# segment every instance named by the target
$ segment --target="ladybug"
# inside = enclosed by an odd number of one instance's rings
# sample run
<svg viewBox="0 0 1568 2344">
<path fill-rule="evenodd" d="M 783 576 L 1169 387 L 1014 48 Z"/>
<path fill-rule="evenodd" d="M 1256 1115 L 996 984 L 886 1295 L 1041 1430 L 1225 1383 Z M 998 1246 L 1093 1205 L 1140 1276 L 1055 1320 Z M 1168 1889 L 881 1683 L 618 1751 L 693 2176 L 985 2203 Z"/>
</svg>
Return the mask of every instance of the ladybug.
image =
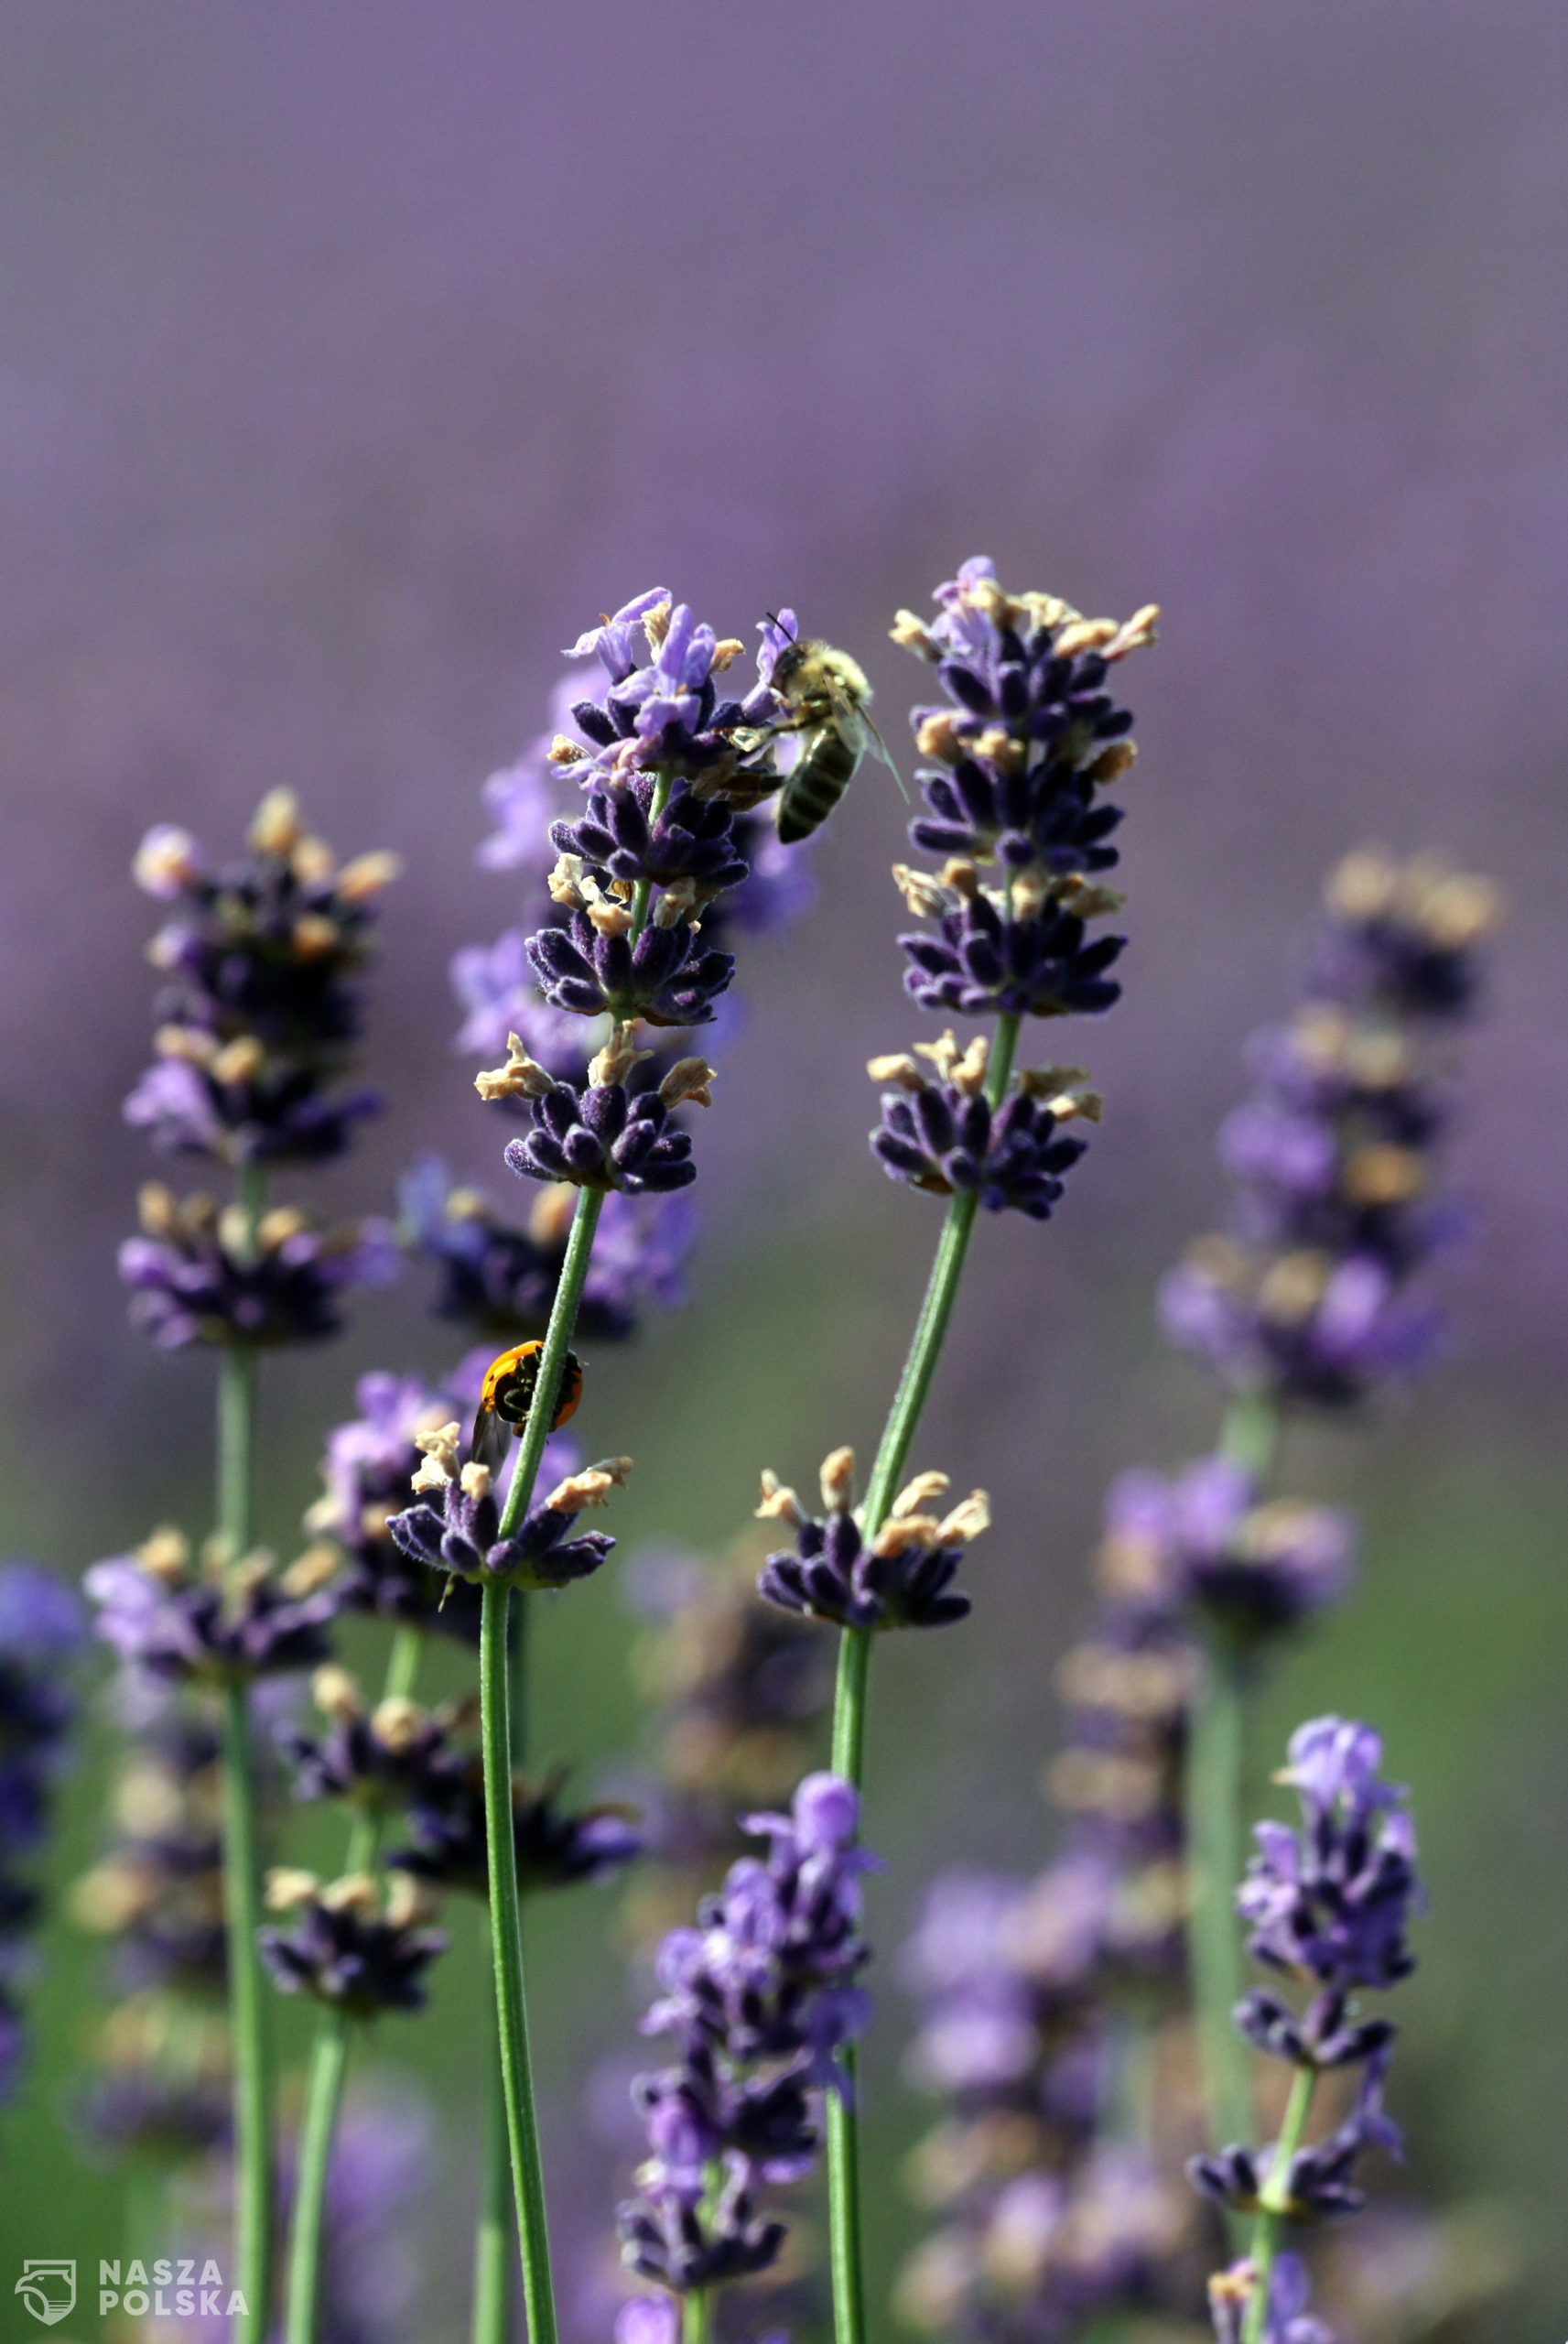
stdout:
<svg viewBox="0 0 1568 2344">
<path fill-rule="evenodd" d="M 508 1427 L 515 1438 L 521 1439 L 533 1406 L 544 1347 L 539 1340 L 530 1340 L 504 1351 L 492 1362 L 484 1376 L 470 1443 L 470 1459 L 498 1470 L 504 1458 Z M 551 1429 L 559 1428 L 577 1410 L 582 1394 L 583 1371 L 576 1354 L 567 1351 Z"/>
</svg>

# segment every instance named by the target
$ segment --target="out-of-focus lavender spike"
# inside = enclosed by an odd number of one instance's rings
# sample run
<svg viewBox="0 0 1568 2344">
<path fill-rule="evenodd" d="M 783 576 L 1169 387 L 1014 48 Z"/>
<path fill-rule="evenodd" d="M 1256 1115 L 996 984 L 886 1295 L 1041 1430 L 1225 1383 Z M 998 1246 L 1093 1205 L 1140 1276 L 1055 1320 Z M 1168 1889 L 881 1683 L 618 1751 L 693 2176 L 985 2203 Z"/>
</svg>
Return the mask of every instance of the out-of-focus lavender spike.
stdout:
<svg viewBox="0 0 1568 2344">
<path fill-rule="evenodd" d="M 1366 850 L 1347 859 L 1329 880 L 1325 925 L 1303 1001 L 1287 1024 L 1260 1030 L 1249 1048 L 1255 1091 L 1223 1126 L 1219 1152 L 1238 1186 L 1235 1231 L 1200 1242 L 1163 1284 L 1161 1319 L 1171 1341 L 1203 1357 L 1232 1389 L 1338 1408 L 1357 1404 L 1385 1380 L 1418 1370 L 1433 1351 L 1440 1320 L 1413 1281 L 1463 1227 L 1463 1217 L 1437 1191 L 1438 1152 L 1453 1111 L 1448 1036 L 1474 1004 L 1484 943 L 1499 916 L 1496 888 L 1423 855 L 1403 864 Z"/>
<path fill-rule="evenodd" d="M 341 1087 L 362 1015 L 356 980 L 369 957 L 378 896 L 397 873 L 396 858 L 377 852 L 339 866 L 323 841 L 306 833 L 291 792 L 276 789 L 258 808 L 244 856 L 224 865 L 211 865 L 188 833 L 166 823 L 148 831 L 135 858 L 135 874 L 144 891 L 172 907 L 150 950 L 164 981 L 157 998 L 157 1060 L 125 1102 L 125 1117 L 168 1152 L 197 1155 L 229 1165 L 322 1161 L 344 1151 L 359 1121 L 379 1108 L 374 1093 Z"/>
<path fill-rule="evenodd" d="M 749 1827 L 768 1842 L 767 1856 L 741 1859 L 698 1910 L 696 1925 L 669 1932 L 656 1964 L 660 1992 L 644 2031 L 675 2036 L 677 2064 L 640 2078 L 636 2095 L 644 2115 L 651 2154 L 637 2175 L 640 2194 L 619 2213 L 624 2259 L 633 2271 L 677 2295 L 728 2284 L 771 2268 L 784 2241 L 784 2224 L 757 2210 L 760 2189 L 801 2179 L 815 2163 L 819 2135 L 813 2105 L 817 2090 L 845 2089 L 838 2054 L 863 2028 L 867 2003 L 858 1979 L 870 1955 L 860 1929 L 860 1876 L 872 1861 L 854 1847 L 859 1801 L 849 1785 L 822 1773 L 800 1783 L 788 1813 L 756 1815 Z"/>
<path fill-rule="evenodd" d="M 69 1585 L 38 1565 L 17 1560 L 0 1565 L 0 2103 L 12 2096 L 27 2047 L 21 1995 L 28 1938 L 38 1918 L 38 1895 L 30 1875 L 49 1824 L 50 1791 L 64 1758 L 74 1709 L 69 1675 L 85 1637 L 80 1604 Z"/>
</svg>

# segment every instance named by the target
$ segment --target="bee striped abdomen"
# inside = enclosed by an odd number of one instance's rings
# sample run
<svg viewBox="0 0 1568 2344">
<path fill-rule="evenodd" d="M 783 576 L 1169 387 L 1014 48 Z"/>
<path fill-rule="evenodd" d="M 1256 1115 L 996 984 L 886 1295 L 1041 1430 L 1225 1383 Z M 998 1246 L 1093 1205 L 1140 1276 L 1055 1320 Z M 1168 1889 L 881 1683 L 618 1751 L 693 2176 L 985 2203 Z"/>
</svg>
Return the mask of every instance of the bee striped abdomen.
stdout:
<svg viewBox="0 0 1568 2344">
<path fill-rule="evenodd" d="M 782 843 L 799 842 L 820 826 L 838 805 L 860 762 L 861 748 L 837 726 L 829 725 L 817 732 L 785 778 L 779 803 L 777 828 Z"/>
</svg>

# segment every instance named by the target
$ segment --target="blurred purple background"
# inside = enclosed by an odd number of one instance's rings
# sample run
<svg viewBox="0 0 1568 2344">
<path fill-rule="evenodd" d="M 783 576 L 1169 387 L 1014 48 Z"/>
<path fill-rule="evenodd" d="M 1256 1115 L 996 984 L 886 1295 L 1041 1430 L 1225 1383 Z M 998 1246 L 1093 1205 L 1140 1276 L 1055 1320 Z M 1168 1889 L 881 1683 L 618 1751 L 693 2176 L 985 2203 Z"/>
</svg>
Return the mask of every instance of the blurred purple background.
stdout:
<svg viewBox="0 0 1568 2344">
<path fill-rule="evenodd" d="M 1096 613 L 1162 601 L 1164 640 L 1129 672 L 1143 755 L 1129 794 L 1127 1003 L 1073 1041 L 1108 1092 L 1108 1122 L 1054 1228 L 987 1233 L 928 1450 L 999 1493 L 992 1608 L 956 1679 L 925 1656 L 904 1669 L 903 1726 L 935 1698 L 936 1734 L 889 1804 L 881 1842 L 911 1876 L 970 1836 L 973 1786 L 1022 1743 L 1031 1761 L 975 1830 L 990 1853 L 1035 1860 L 1051 1643 L 1071 1619 L 1107 1474 L 1206 1438 L 1208 1396 L 1149 1337 L 1157 1275 L 1220 1204 L 1210 1145 L 1246 1030 L 1288 987 L 1325 864 L 1361 838 L 1444 849 L 1500 877 L 1512 903 L 1493 1002 L 1471 1056 L 1460 1170 L 1486 1229 L 1454 1292 L 1456 1352 L 1431 1395 L 1377 1441 L 1303 1445 L 1302 1479 L 1367 1502 L 1410 1567 L 1303 1677 L 1302 1698 L 1394 1703 L 1396 1772 L 1433 1770 L 1462 1908 L 1475 1847 L 1491 1851 L 1492 1917 L 1433 1927 L 1432 2046 L 1508 2042 L 1477 2015 L 1506 1952 L 1556 2046 L 1514 2091 L 1506 2065 L 1454 2085 L 1443 2153 L 1465 2187 L 1568 2187 L 1547 2113 L 1568 2079 L 1563 1926 L 1535 1874 L 1543 1813 L 1568 1838 L 1568 1744 L 1553 1666 L 1568 1621 L 1549 1474 L 1568 1377 L 1568 1238 L 1556 1199 L 1568 1146 L 1568 822 L 1563 819 L 1568 16 L 1528 0 L 937 7 L 432 5 L 84 7 L 76 0 L 10 0 L 0 33 L 0 576 L 4 591 L 0 1442 L 8 1469 L 6 1541 L 76 1564 L 181 1502 L 208 1406 L 201 1369 L 153 1360 L 124 1332 L 112 1255 L 150 1160 L 118 1108 L 146 1054 L 149 914 L 124 869 L 147 822 L 176 818 L 222 847 L 267 787 L 287 782 L 337 848 L 399 851 L 369 1053 L 393 1109 L 331 1190 L 379 1203 L 406 1155 L 432 1143 L 500 1189 L 494 1137 L 450 1048 L 449 952 L 507 924 L 507 884 L 475 869 L 481 779 L 541 724 L 561 644 L 655 580 L 736 634 L 782 602 L 865 660 L 894 748 L 919 678 L 885 627 L 972 551 Z M 643 1527 L 712 1536 L 741 1517 L 760 1462 L 799 1477 L 833 1438 L 870 1441 L 908 1318 L 928 1218 L 870 1165 L 864 1057 L 911 1036 L 892 942 L 903 809 L 886 774 L 867 766 L 821 852 L 816 911 L 746 971 L 752 1012 L 700 1140 L 707 1228 L 695 1309 L 606 1373 L 605 1437 L 645 1452 Z M 379 1302 L 277 1395 L 279 1540 L 308 1494 L 310 1453 L 358 1364 L 442 1353 L 408 1293 Z M 1423 1577 L 1422 1538 L 1437 1525 L 1448 1559 Z"/>
</svg>

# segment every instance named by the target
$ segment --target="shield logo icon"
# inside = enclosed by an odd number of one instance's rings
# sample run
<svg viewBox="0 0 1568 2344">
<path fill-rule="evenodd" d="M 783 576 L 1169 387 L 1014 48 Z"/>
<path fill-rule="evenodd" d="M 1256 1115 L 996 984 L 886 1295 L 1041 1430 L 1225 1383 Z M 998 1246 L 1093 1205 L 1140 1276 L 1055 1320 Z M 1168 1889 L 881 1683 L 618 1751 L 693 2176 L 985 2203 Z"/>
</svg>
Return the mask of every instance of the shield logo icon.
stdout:
<svg viewBox="0 0 1568 2344">
<path fill-rule="evenodd" d="M 54 2325 L 70 2313 L 76 2303 L 76 2261 L 55 2259 L 27 2259 L 23 2262 L 22 2273 L 14 2288 L 34 2317 L 45 2325 Z"/>
</svg>

